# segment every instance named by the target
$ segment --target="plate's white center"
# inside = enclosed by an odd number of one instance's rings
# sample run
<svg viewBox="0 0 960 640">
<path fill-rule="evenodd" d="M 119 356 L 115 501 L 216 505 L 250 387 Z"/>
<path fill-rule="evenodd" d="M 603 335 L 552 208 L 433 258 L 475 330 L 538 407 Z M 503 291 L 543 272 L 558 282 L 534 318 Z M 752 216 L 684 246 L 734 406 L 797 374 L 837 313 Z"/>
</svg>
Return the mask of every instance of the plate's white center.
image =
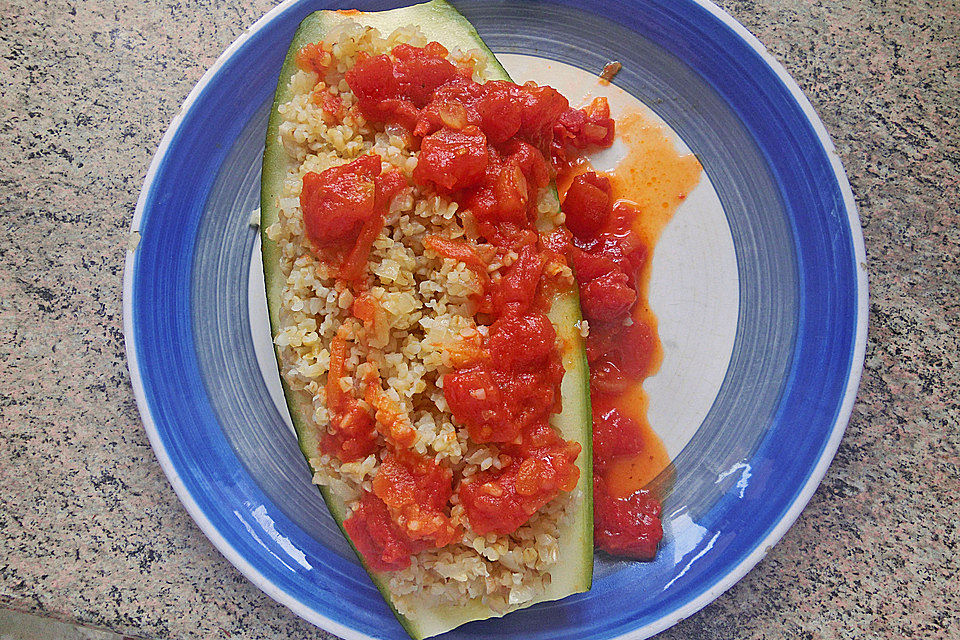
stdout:
<svg viewBox="0 0 960 640">
<path fill-rule="evenodd" d="M 659 373 L 644 383 L 649 396 L 648 418 L 651 426 L 661 438 L 672 460 L 689 442 L 707 414 L 721 386 L 732 353 L 738 314 L 738 276 L 732 236 L 715 189 L 705 174 L 664 230 L 654 252 L 650 288 L 650 304 L 658 318 L 665 357 Z M 532 80 L 555 87 L 575 106 L 582 106 L 594 97 L 607 96 L 614 118 L 625 109 L 640 109 L 665 127 L 680 152 L 690 151 L 680 138 L 637 99 L 614 85 L 600 86 L 595 75 L 566 64 L 526 55 L 502 54 L 497 57 L 517 83 Z M 291 428 L 274 359 L 264 292 L 259 240 L 254 245 L 250 271 L 249 303 L 252 338 L 265 381 L 281 415 Z M 616 145 L 593 158 L 596 169 L 610 171 L 625 154 L 622 144 Z"/>
</svg>

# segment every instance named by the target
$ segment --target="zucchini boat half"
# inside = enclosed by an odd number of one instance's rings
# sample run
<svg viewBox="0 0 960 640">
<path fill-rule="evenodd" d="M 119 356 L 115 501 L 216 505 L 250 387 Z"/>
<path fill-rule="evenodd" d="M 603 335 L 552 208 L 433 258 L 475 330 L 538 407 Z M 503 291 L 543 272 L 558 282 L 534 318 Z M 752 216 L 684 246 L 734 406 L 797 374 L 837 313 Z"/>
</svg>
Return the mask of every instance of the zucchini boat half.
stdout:
<svg viewBox="0 0 960 640">
<path fill-rule="evenodd" d="M 551 423 L 565 439 L 578 442 L 582 449 L 577 461 L 580 475 L 570 513 L 563 519 L 559 533 L 559 561 L 550 569 L 551 579 L 544 592 L 535 599 L 504 610 L 493 610 L 477 597 L 452 606 L 426 607 L 403 615 L 397 611 L 389 587 L 390 573 L 371 571 L 358 551 L 358 557 L 404 628 L 416 639 L 436 635 L 470 621 L 502 615 L 511 610 L 589 590 L 591 585 L 593 564 L 592 441 L 588 366 L 579 327 L 581 318 L 577 292 L 574 286 L 571 291 L 555 297 L 548 315 L 562 344 L 561 357 L 565 372 L 561 385 L 562 411 L 552 416 Z M 448 49 L 479 50 L 487 58 L 486 79 L 509 80 L 509 76 L 464 17 L 445 1 L 435 0 L 427 3 L 383 12 L 319 11 L 306 17 L 296 32 L 283 65 L 267 131 L 262 171 L 261 200 L 261 230 L 264 273 L 272 332 L 275 339 L 281 330 L 281 299 L 286 278 L 281 269 L 281 248 L 267 235 L 267 229 L 279 220 L 284 181 L 293 163 L 280 139 L 279 130 L 282 118 L 277 108 L 293 99 L 290 79 L 298 72 L 296 54 L 305 44 L 318 42 L 335 27 L 347 19 L 374 28 L 385 36 L 402 26 L 417 25 L 429 41 L 437 41 Z M 288 409 L 298 436 L 300 447 L 308 461 L 318 454 L 320 435 L 312 418 L 314 407 L 308 393 L 293 390 L 281 374 Z M 320 490 L 333 516 L 342 529 L 348 507 L 328 488 L 321 485 Z M 278 345 L 275 351 L 282 371 L 281 351 Z"/>
</svg>

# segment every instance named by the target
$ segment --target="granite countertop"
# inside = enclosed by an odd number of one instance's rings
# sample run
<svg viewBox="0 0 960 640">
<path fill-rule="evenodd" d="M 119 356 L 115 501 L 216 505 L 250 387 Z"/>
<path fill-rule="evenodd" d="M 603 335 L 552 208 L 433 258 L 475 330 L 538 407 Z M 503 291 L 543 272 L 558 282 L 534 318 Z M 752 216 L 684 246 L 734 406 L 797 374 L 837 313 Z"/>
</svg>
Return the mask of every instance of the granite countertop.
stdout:
<svg viewBox="0 0 960 640">
<path fill-rule="evenodd" d="M 330 638 L 256 589 L 214 549 L 180 504 L 149 447 L 133 398 L 124 352 L 121 305 L 124 249 L 140 186 L 164 130 L 201 74 L 238 35 L 273 5 L 269 0 L 208 2 L 101 0 L 5 0 L 0 38 L 0 437 L 0 606 L 152 638 Z M 959 638 L 960 534 L 960 359 L 958 355 L 960 262 L 960 10 L 955 3 L 936 0 L 728 0 L 720 3 L 759 38 L 802 86 L 834 139 L 860 207 L 871 281 L 869 338 L 864 375 L 849 426 L 827 477 L 795 525 L 757 567 L 717 601 L 660 636 L 669 639 L 850 638 Z"/>
</svg>

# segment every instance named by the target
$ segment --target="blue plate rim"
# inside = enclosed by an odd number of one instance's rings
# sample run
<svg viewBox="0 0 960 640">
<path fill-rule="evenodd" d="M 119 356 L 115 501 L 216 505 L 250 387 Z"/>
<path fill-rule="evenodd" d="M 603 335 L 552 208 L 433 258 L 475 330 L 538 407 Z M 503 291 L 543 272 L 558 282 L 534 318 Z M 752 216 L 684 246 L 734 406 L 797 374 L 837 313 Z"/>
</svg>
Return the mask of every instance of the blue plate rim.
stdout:
<svg viewBox="0 0 960 640">
<path fill-rule="evenodd" d="M 660 632 L 700 610 L 737 582 L 761 560 L 795 522 L 812 497 L 833 459 L 852 412 L 862 372 L 866 343 L 868 312 L 868 288 L 865 249 L 855 199 L 839 157 L 825 127 L 808 99 L 786 70 L 747 29 L 722 9 L 707 0 L 687 0 L 706 11 L 728 28 L 757 54 L 787 90 L 816 134 L 833 170 L 833 177 L 842 197 L 851 235 L 855 264 L 857 299 L 856 331 L 845 390 L 830 433 L 818 460 L 793 502 L 766 537 L 756 542 L 752 552 L 735 567 L 716 580 L 697 597 L 654 621 L 618 637 L 625 640 L 640 640 Z M 330 618 L 281 589 L 255 567 L 227 541 L 190 494 L 163 442 L 149 404 L 138 362 L 134 326 L 135 242 L 126 251 L 123 287 L 123 304 L 125 347 L 134 395 L 152 447 L 164 472 L 181 502 L 202 531 L 224 557 L 261 590 L 309 622 L 349 640 L 371 638 Z M 163 136 L 144 180 L 131 226 L 131 235 L 136 237 L 149 202 L 155 178 L 187 114 L 208 84 L 252 35 L 267 28 L 280 16 L 300 4 L 303 0 L 284 0 L 249 27 L 226 49 L 203 75 L 188 95 Z"/>
</svg>

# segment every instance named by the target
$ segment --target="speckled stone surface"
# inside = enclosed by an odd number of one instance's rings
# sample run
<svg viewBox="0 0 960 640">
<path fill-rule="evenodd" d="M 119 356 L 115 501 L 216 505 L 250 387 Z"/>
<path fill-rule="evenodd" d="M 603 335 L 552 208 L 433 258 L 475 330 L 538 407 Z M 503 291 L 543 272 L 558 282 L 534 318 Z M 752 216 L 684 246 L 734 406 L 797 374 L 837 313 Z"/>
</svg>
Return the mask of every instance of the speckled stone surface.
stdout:
<svg viewBox="0 0 960 640">
<path fill-rule="evenodd" d="M 330 638 L 264 595 L 219 555 L 180 505 L 152 454 L 133 399 L 122 347 L 121 289 L 124 247 L 138 192 L 162 133 L 201 74 L 234 39 L 273 4 L 265 0 L 134 3 L 120 0 L 0 0 L 0 460 L 0 606 L 153 638 Z M 806 91 L 838 147 L 860 207 L 871 279 L 870 333 L 864 376 L 850 425 L 826 479 L 794 527 L 750 574 L 717 601 L 660 636 L 667 639 L 884 638 L 959 638 L 960 549 L 960 356 L 960 302 L 960 8 L 950 0 L 775 0 L 731 1 L 720 3 L 760 38 Z"/>
</svg>

